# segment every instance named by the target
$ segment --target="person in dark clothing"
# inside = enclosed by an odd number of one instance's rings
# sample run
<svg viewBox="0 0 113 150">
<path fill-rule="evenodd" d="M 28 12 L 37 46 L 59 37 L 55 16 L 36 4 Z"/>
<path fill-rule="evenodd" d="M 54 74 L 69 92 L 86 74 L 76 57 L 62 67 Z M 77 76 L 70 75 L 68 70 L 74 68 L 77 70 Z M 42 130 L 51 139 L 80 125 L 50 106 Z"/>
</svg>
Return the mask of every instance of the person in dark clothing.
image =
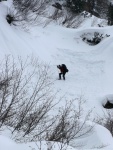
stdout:
<svg viewBox="0 0 113 150">
<path fill-rule="evenodd" d="M 67 71 L 68 73 L 68 71 L 67 67 L 63 64 L 62 65 L 58 65 L 57 67 L 60 71 L 59 76 L 59 80 L 61 80 L 61 74 L 62 76 L 65 81 L 65 75 Z"/>
</svg>

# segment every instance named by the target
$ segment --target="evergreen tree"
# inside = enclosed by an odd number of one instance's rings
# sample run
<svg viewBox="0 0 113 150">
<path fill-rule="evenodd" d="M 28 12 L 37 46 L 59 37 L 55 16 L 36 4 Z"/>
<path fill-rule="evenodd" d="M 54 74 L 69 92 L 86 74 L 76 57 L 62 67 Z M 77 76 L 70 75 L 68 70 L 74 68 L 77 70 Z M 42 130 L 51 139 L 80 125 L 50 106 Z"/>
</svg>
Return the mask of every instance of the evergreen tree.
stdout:
<svg viewBox="0 0 113 150">
<path fill-rule="evenodd" d="M 98 17 L 105 18 L 105 19 L 107 18 L 108 8 L 108 0 L 66 0 L 67 6 L 72 12 L 79 13 L 83 11 L 86 11 L 92 14 L 93 15 L 97 16 Z"/>
<path fill-rule="evenodd" d="M 76 13 L 79 13 L 83 11 L 83 5 L 82 0 L 67 0 L 67 5 L 71 10 L 72 11 Z"/>
<path fill-rule="evenodd" d="M 109 7 L 108 8 L 108 25 L 113 25 L 113 3 L 110 3 Z"/>
<path fill-rule="evenodd" d="M 96 0 L 95 11 L 99 14 L 101 18 L 107 19 L 108 11 L 108 7 L 109 3 L 108 0 Z"/>
<path fill-rule="evenodd" d="M 93 12 L 95 8 L 95 1 L 97 0 L 87 0 L 87 4 L 89 7 L 89 11 L 88 12 L 92 14 L 93 14 Z"/>
</svg>

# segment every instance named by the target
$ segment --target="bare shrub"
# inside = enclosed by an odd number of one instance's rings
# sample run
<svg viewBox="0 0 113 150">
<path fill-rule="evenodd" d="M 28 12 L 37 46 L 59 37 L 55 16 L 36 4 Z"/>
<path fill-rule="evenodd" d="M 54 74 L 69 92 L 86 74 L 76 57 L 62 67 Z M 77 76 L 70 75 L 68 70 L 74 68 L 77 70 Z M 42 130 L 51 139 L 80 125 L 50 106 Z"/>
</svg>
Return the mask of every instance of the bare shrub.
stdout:
<svg viewBox="0 0 113 150">
<path fill-rule="evenodd" d="M 52 22 L 56 22 L 56 23 L 60 22 L 60 18 L 62 20 L 63 15 L 64 15 L 62 10 L 58 9 L 59 8 L 54 8 L 54 12 L 53 10 L 52 14 L 50 14 L 46 15 L 46 19 L 47 18 L 44 23 L 44 27 L 45 27 Z"/>
<path fill-rule="evenodd" d="M 16 25 L 14 26 L 19 25 L 24 25 L 27 18 L 26 17 L 23 13 L 23 12 L 20 11 L 16 9 L 12 6 L 12 7 L 7 9 L 7 13 L 6 18 L 7 22 L 11 25 Z"/>
<path fill-rule="evenodd" d="M 80 25 L 84 20 L 83 16 L 81 14 L 79 15 L 71 12 L 67 10 L 67 14 L 65 15 L 64 16 L 64 20 L 62 21 L 62 25 L 63 25 L 68 28 L 76 28 L 80 26 Z"/>
<path fill-rule="evenodd" d="M 55 8 L 52 14 L 47 16 L 46 15 L 47 19 L 45 22 L 45 26 L 46 26 L 50 23 L 54 21 L 60 25 L 62 25 L 68 28 L 76 28 L 83 22 L 83 18 L 81 18 L 81 15 L 78 15 L 71 12 L 67 9 L 65 10 L 64 6 L 62 10 L 61 10 L 57 8 Z"/>
<path fill-rule="evenodd" d="M 63 6 L 58 3 L 54 3 L 58 6 L 62 6 L 60 10 L 59 7 L 54 7 L 54 11 L 50 13 L 49 12 L 48 10 L 51 4 L 51 2 L 46 0 L 23 0 L 19 1 L 17 0 L 13 0 L 13 7 L 8 10 L 6 18 L 7 22 L 11 25 L 11 24 L 16 25 L 20 25 L 26 29 L 28 25 L 28 24 L 25 23 L 29 23 L 29 25 L 38 25 L 40 24 L 44 26 L 44 27 L 48 25 L 50 23 L 54 21 L 67 27 L 68 28 L 76 28 L 83 22 L 83 18 L 80 17 L 80 14 L 78 17 L 77 14 L 71 13 L 66 7 L 66 11 L 65 8 Z"/>
<path fill-rule="evenodd" d="M 7 15 L 14 16 L 12 17 L 16 19 L 11 21 L 13 22 L 14 20 L 16 25 L 25 24 L 25 22 L 32 24 L 34 24 L 38 22 L 38 17 L 40 16 L 44 16 L 42 15 L 46 14 L 46 9 L 48 2 L 47 0 L 23 0 L 17 1 L 19 0 L 13 0 L 13 4 L 12 8 L 10 8 L 12 12 L 12 15 L 11 15 L 8 13 L 9 14 Z"/>
<path fill-rule="evenodd" d="M 56 8 L 54 12 L 51 16 L 49 16 L 50 19 L 55 20 L 57 21 L 62 15 L 62 11 L 60 11 L 60 10 Z"/>
<path fill-rule="evenodd" d="M 73 109 L 74 104 L 73 101 L 67 102 L 64 107 L 59 110 L 59 114 L 54 118 L 56 118 L 56 122 L 55 123 L 47 133 L 47 138 L 46 136 L 47 141 L 51 141 L 60 142 L 66 144 L 72 144 L 72 143 L 75 139 L 85 136 L 83 135 L 87 135 L 87 136 L 93 131 L 93 127 L 92 125 L 88 125 L 87 122 L 89 118 L 91 111 L 87 113 L 84 119 L 83 118 L 83 108 L 82 110 L 83 102 L 81 98 L 80 97 L 78 104 L 78 108 L 76 111 L 74 107 Z"/>
<path fill-rule="evenodd" d="M 11 25 L 14 24 L 12 25 L 17 25 L 15 23 L 21 20 L 20 18 L 21 18 L 20 14 L 15 12 L 14 10 L 8 9 L 7 12 L 6 18 L 7 22 Z"/>
<path fill-rule="evenodd" d="M 50 76 L 49 65 L 42 63 L 36 59 L 31 58 L 31 60 L 27 59 L 23 62 L 21 58 L 16 62 L 8 56 L 2 62 L 0 68 L 0 129 L 5 126 L 8 126 L 11 130 L 12 134 L 12 138 L 19 142 L 32 141 L 40 141 L 45 140 L 49 141 L 60 142 L 64 144 L 68 144 L 74 140 L 85 135 L 87 135 L 93 130 L 93 126 L 87 124 L 89 117 L 91 112 L 88 112 L 83 120 L 83 101 L 81 97 L 78 99 L 78 108 L 75 109 L 73 101 L 67 102 L 63 108 L 58 108 L 58 113 L 56 111 L 54 115 L 52 115 L 53 107 L 59 102 L 58 98 L 56 102 L 55 101 L 56 93 L 53 92 L 52 87 L 53 82 L 51 81 Z"/>
<path fill-rule="evenodd" d="M 9 58 L 11 57 L 6 57 L 5 62 L 4 60 L 5 63 L 0 66 L 1 67 L 0 76 L 0 128 L 5 125 L 13 128 L 12 133 L 13 134 L 15 139 L 20 139 L 23 137 L 29 136 L 29 134 L 32 139 L 34 135 L 42 134 L 45 130 L 51 126 L 52 122 L 50 123 L 49 124 L 48 113 L 52 108 L 55 104 L 54 102 L 53 104 L 53 98 L 54 100 L 56 94 L 52 92 L 52 84 L 53 84 L 50 78 L 49 66 L 43 63 L 40 63 L 37 59 L 33 59 L 33 57 L 30 62 L 28 59 L 24 62 L 19 58 L 19 62 L 17 63 L 16 63 Z"/>
</svg>

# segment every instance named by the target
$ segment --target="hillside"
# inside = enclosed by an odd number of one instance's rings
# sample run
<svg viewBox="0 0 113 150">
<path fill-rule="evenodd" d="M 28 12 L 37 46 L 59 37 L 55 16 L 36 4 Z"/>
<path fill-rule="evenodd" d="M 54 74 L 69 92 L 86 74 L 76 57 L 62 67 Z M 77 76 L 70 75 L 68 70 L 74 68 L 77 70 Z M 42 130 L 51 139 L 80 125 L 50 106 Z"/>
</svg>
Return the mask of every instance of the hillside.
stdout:
<svg viewBox="0 0 113 150">
<path fill-rule="evenodd" d="M 40 59 L 45 62 L 50 64 L 50 68 L 53 74 L 51 77 L 54 82 L 54 89 L 59 91 L 59 96 L 65 95 L 66 99 L 70 100 L 75 99 L 81 96 L 87 101 L 84 105 L 84 114 L 91 110 L 92 110 L 92 117 L 89 119 L 93 120 L 94 117 L 99 116 L 103 117 L 104 115 L 103 111 L 105 111 L 102 105 L 110 96 L 113 97 L 113 51 L 113 26 L 98 27 L 98 23 L 102 21 L 100 19 L 92 17 L 93 18 L 88 18 L 81 24 L 79 28 L 75 29 L 68 28 L 52 23 L 44 28 L 42 26 L 28 27 L 27 26 L 26 30 L 18 26 L 9 25 L 6 20 L 5 16 L 7 12 L 7 2 L 4 2 L 0 4 L 0 60 L 2 61 L 5 55 L 12 55 L 16 60 L 20 55 L 23 60 L 28 56 L 34 56 Z M 79 139 L 78 142 L 84 143 L 88 142 L 83 149 L 88 149 L 101 146 L 102 144 L 108 146 L 101 148 L 104 150 L 113 150 L 113 140 L 111 135 L 107 129 L 98 125 L 95 129 L 95 133 L 88 137 Z M 96 45 L 91 45 L 81 39 L 84 34 L 88 35 L 93 36 L 95 32 L 102 33 L 104 37 L 100 43 Z M 66 74 L 66 80 L 58 81 L 58 74 L 57 65 L 65 63 L 70 71 Z M 65 99 L 58 105 L 60 106 L 65 104 Z M 94 22 L 93 27 L 91 26 Z M 105 36 L 107 33 L 108 37 Z"/>
</svg>

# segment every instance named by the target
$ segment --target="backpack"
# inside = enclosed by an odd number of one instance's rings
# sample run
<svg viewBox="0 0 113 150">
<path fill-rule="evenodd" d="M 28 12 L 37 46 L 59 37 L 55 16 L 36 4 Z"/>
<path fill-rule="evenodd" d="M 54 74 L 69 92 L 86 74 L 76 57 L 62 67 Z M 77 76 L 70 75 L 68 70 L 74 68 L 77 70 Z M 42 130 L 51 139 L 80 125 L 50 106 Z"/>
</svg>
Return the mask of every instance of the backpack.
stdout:
<svg viewBox="0 0 113 150">
<path fill-rule="evenodd" d="M 64 63 L 63 65 L 62 63 L 62 66 L 65 72 L 68 72 L 69 71 Z"/>
</svg>

